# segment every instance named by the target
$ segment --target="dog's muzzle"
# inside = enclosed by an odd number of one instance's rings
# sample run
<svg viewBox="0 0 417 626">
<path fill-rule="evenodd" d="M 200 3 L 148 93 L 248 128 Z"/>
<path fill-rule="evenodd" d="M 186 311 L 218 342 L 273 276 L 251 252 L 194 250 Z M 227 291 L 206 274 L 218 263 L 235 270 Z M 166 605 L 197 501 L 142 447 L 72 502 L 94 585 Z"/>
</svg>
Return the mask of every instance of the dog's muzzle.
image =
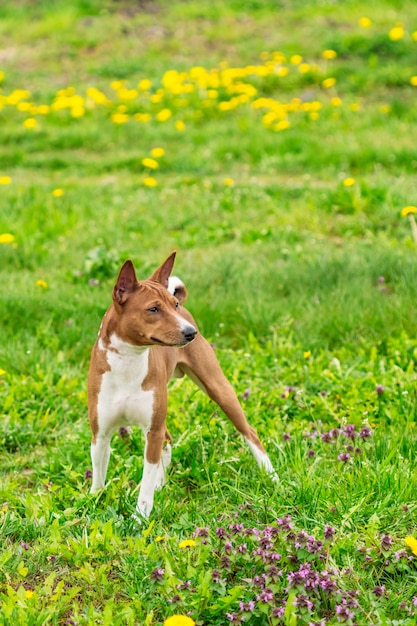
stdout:
<svg viewBox="0 0 417 626">
<path fill-rule="evenodd" d="M 185 327 L 182 332 L 185 340 L 186 340 L 188 344 L 190 342 L 195 338 L 197 334 L 197 330 L 191 325 L 190 325 L 186 327 Z"/>
</svg>

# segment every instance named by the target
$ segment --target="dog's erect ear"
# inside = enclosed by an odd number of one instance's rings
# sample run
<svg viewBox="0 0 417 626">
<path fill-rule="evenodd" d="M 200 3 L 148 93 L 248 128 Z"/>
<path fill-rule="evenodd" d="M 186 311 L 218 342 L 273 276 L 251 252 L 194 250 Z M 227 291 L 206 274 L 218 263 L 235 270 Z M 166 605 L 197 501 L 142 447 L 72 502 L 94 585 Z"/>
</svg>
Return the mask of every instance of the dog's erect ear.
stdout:
<svg viewBox="0 0 417 626">
<path fill-rule="evenodd" d="M 176 251 L 173 251 L 171 254 L 162 264 L 151 276 L 149 279 L 150 280 L 160 283 L 166 288 L 168 288 L 168 280 L 171 274 L 175 261 Z"/>
<path fill-rule="evenodd" d="M 134 267 L 132 261 L 128 260 L 124 263 L 121 269 L 115 286 L 113 292 L 113 299 L 120 304 L 122 304 L 126 301 L 128 297 L 134 290 L 137 284 L 137 280 Z"/>
</svg>

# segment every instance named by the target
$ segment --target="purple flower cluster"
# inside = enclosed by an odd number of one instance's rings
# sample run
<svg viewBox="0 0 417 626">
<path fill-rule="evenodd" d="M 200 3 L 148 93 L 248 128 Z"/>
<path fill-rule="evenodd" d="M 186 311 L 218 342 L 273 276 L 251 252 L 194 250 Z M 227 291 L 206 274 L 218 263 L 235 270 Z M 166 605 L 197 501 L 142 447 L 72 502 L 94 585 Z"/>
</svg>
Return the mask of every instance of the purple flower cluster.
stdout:
<svg viewBox="0 0 417 626">
<path fill-rule="evenodd" d="M 334 540 L 337 530 L 328 524 L 323 528 L 323 541 L 304 530 L 296 531 L 290 515 L 275 520 L 275 524 L 266 526 L 263 530 L 247 528 L 242 523 L 235 523 L 215 529 L 215 550 L 218 566 L 211 574 L 212 583 L 221 585 L 246 583 L 247 587 L 245 597 L 238 602 L 238 607 L 226 614 L 229 624 L 235 625 L 247 622 L 250 618 L 267 614 L 276 620 L 283 618 L 290 595 L 298 614 L 307 616 L 310 624 L 326 624 L 326 620 L 332 616 L 340 622 L 351 623 L 359 602 L 348 592 L 343 591 L 343 573 L 335 569 L 325 567 L 329 542 Z M 247 577 L 249 561 L 251 569 L 251 577 Z M 241 571 L 245 571 L 243 582 L 239 577 Z M 243 568 L 241 559 L 246 560 Z M 280 625 L 281 620 L 272 622 Z M 201 532 L 197 528 L 196 537 Z M 323 603 L 323 597 L 328 599 Z"/>
<path fill-rule="evenodd" d="M 331 444 L 336 445 L 338 453 L 337 459 L 343 463 L 347 463 L 352 457 L 352 455 L 358 455 L 362 454 L 362 447 L 359 446 L 373 435 L 370 426 L 364 425 L 359 431 L 354 424 L 348 424 L 341 428 L 337 427 L 320 432 L 316 426 L 310 431 L 305 434 L 305 436 L 312 439 L 316 439 L 326 444 Z M 311 448 L 307 452 L 308 458 L 314 458 L 317 451 Z M 290 435 L 284 433 L 284 440 L 288 439 Z"/>
<path fill-rule="evenodd" d="M 214 528 L 196 526 L 193 535 L 196 540 L 196 551 L 204 560 L 204 584 L 209 586 L 212 603 L 220 607 L 229 590 L 237 593 L 234 600 L 229 601 L 223 617 L 224 623 L 234 625 L 268 623 L 278 626 L 285 625 L 289 613 L 297 616 L 297 623 L 318 626 L 340 623 L 349 626 L 362 622 L 370 603 L 385 603 L 391 596 L 391 590 L 381 583 L 381 573 L 414 572 L 415 557 L 404 548 L 400 548 L 389 534 L 381 533 L 379 538 L 359 547 L 358 559 L 363 559 L 363 566 L 372 572 L 373 567 L 377 574 L 376 585 L 363 592 L 351 588 L 355 578 L 353 569 L 336 567 L 334 560 L 336 542 L 342 532 L 329 524 L 325 524 L 319 536 L 297 526 L 289 514 L 268 525 L 255 527 L 240 521 L 247 512 L 254 513 L 248 504 L 239 508 L 231 519 Z M 166 593 L 166 602 L 177 605 L 176 610 L 180 611 L 190 607 L 189 594 L 197 597 L 201 576 L 194 581 L 187 564 L 182 581 L 179 573 L 174 588 L 171 574 L 167 576 L 163 567 L 155 567 L 150 574 L 150 580 L 160 593 Z M 413 615 L 417 606 L 417 595 L 404 604 L 404 610 Z M 351 428 L 339 433 L 349 441 L 355 431 Z"/>
</svg>

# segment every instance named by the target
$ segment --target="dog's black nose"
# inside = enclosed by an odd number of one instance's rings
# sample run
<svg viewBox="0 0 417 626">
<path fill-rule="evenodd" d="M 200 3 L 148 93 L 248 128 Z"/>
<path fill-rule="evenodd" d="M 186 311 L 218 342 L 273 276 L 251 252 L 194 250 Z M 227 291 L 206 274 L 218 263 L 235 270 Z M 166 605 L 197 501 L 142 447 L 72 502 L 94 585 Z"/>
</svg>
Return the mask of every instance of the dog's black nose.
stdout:
<svg viewBox="0 0 417 626">
<path fill-rule="evenodd" d="M 185 339 L 187 342 L 191 342 L 196 336 L 197 335 L 197 331 L 193 326 L 189 325 L 183 331 L 183 335 Z"/>
</svg>

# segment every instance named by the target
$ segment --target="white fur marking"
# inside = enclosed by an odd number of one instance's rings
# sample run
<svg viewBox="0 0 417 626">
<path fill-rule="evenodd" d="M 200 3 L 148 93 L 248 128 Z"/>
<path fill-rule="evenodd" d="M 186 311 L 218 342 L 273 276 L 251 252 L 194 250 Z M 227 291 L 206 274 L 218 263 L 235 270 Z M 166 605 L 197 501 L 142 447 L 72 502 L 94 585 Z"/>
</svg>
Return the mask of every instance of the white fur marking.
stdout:
<svg viewBox="0 0 417 626">
<path fill-rule="evenodd" d="M 148 518 L 153 508 L 154 496 L 160 463 L 149 463 L 145 457 L 144 467 L 141 485 L 136 510 L 140 517 Z"/>
<path fill-rule="evenodd" d="M 168 291 L 172 294 L 174 295 L 175 289 L 179 287 L 183 287 L 185 285 L 184 284 L 178 277 L 174 276 L 170 276 L 168 280 Z"/>
<path fill-rule="evenodd" d="M 247 443 L 259 466 L 259 467 L 264 469 L 270 475 L 271 479 L 275 481 L 279 481 L 279 478 L 274 469 L 268 455 L 260 450 L 253 442 L 246 438 Z"/>
<path fill-rule="evenodd" d="M 106 351 L 106 358 L 111 370 L 103 373 L 98 399 L 98 416 L 99 436 L 108 437 L 118 428 L 123 425 L 132 424 L 140 426 L 146 433 L 150 428 L 153 411 L 154 394 L 152 390 L 143 390 L 142 385 L 147 375 L 149 366 L 149 349 L 132 345 L 122 340 L 114 333 L 111 337 L 109 349 L 105 349 L 101 338 L 98 343 L 98 348 Z"/>
</svg>

